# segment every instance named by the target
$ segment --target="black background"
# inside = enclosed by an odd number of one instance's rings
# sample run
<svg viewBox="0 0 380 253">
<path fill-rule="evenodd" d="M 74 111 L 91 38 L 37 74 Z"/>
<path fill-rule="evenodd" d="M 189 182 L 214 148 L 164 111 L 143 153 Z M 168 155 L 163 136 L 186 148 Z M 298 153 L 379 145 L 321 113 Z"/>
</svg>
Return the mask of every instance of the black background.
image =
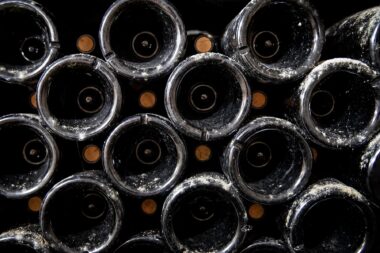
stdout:
<svg viewBox="0 0 380 253">
<path fill-rule="evenodd" d="M 98 42 L 98 32 L 101 20 L 104 14 L 113 1 L 105 0 L 38 0 L 52 16 L 58 30 L 61 47 L 61 56 L 77 53 L 76 40 L 81 34 L 91 34 Z M 183 19 L 187 30 L 197 29 L 207 31 L 219 39 L 228 23 L 235 17 L 248 1 L 244 0 L 172 0 Z M 123 107 L 119 122 L 126 117 L 141 112 L 149 112 L 156 113 L 166 116 L 163 101 L 163 91 L 165 87 L 166 77 L 148 84 L 136 83 L 120 78 L 120 83 L 123 90 Z M 318 158 L 314 163 L 311 183 L 321 178 L 332 176 L 346 183 L 360 188 L 359 183 L 354 180 L 357 176 L 359 164 L 357 160 L 362 150 L 350 151 L 329 151 L 317 146 L 313 146 L 318 152 Z M 82 148 L 89 143 L 95 143 L 101 146 L 107 136 L 107 132 L 102 135 L 84 142 L 75 142 L 63 140 L 57 137 L 62 156 L 58 174 L 55 179 L 55 183 L 67 176 L 80 171 L 92 169 L 102 169 L 100 162 L 94 165 L 86 164 L 81 158 Z M 345 17 L 358 11 L 380 4 L 379 0 L 363 0 L 357 1 L 337 0 L 312 0 L 312 4 L 316 7 L 326 28 Z M 268 106 L 262 110 L 252 110 L 247 121 L 261 115 L 269 115 L 281 117 L 285 117 L 287 100 L 297 83 L 281 86 L 272 87 L 250 80 L 251 90 L 262 89 L 268 94 Z M 132 235 L 147 229 L 159 228 L 160 211 L 152 216 L 146 216 L 140 210 L 141 199 L 125 198 L 126 214 L 123 233 L 121 233 L 120 241 L 124 241 Z M 29 97 L 34 91 L 33 87 L 26 87 L 1 83 L 0 88 L 0 115 L 19 112 L 25 112 L 38 113 L 29 105 Z M 10 201 L 3 198 L 0 202 L 0 232 L 22 224 L 38 222 L 38 214 L 27 210 L 27 200 Z M 265 207 L 265 216 L 260 220 L 250 222 L 254 229 L 249 233 L 245 244 L 250 244 L 254 239 L 264 236 L 281 237 L 281 227 L 283 223 L 283 214 L 286 209 L 286 205 Z M 187 176 L 203 171 L 216 171 L 221 172 L 219 159 L 230 138 L 216 142 L 208 143 L 213 152 L 212 160 L 205 162 L 197 162 L 194 156 L 194 149 L 200 142 L 185 138 L 188 147 L 189 157 L 189 163 L 187 169 Z M 138 95 L 145 90 L 154 90 L 158 96 L 158 103 L 155 108 L 148 110 L 141 109 L 138 105 Z M 97 41 L 97 47 L 92 54 L 102 58 Z M 161 206 L 165 196 L 155 198 Z M 380 252 L 380 246 L 372 252 Z"/>
</svg>

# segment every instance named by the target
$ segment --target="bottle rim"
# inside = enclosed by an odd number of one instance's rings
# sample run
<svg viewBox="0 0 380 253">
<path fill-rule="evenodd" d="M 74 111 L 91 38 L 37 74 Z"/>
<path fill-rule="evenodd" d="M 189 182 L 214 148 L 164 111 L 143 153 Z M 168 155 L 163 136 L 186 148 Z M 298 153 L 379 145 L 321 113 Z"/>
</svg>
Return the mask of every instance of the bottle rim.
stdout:
<svg viewBox="0 0 380 253">
<path fill-rule="evenodd" d="M 33 1 L 13 0 L 5 0 L 0 2 L 0 11 L 9 8 L 21 8 L 25 10 L 29 11 L 40 18 L 44 23 L 46 29 L 48 42 L 45 46 L 47 47 L 44 57 L 31 65 L 28 65 L 24 67 L 18 66 L 9 66 L 4 69 L 0 70 L 0 78 L 8 82 L 22 84 L 28 84 L 32 85 L 35 80 L 40 76 L 51 62 L 58 56 L 58 52 L 60 47 L 57 29 L 49 15 L 43 9 L 39 4 Z"/>
</svg>

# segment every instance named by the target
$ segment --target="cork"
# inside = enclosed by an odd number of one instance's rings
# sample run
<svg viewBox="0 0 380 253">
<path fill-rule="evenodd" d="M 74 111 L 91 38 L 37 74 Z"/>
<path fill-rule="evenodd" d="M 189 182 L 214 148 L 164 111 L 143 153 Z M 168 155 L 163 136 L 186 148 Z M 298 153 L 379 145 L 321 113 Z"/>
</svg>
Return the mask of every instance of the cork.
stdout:
<svg viewBox="0 0 380 253">
<path fill-rule="evenodd" d="M 257 109 L 263 109 L 267 104 L 267 96 L 264 92 L 260 91 L 254 91 L 252 94 L 252 108 Z"/>
<path fill-rule="evenodd" d="M 87 34 L 82 34 L 77 40 L 76 45 L 79 52 L 84 53 L 92 53 L 95 48 L 95 40 L 91 35 Z"/>
<path fill-rule="evenodd" d="M 28 201 L 28 207 L 30 211 L 35 212 L 39 212 L 40 208 L 41 208 L 42 200 L 39 196 L 33 196 L 35 197 L 31 197 Z"/>
<path fill-rule="evenodd" d="M 38 107 L 37 103 L 36 92 L 33 92 L 30 97 L 30 106 L 31 104 L 32 108 L 37 109 L 37 105 Z"/>
<path fill-rule="evenodd" d="M 250 206 L 248 212 L 250 218 L 255 219 L 261 219 L 264 215 L 265 211 L 263 206 L 261 204 L 255 203 Z"/>
<path fill-rule="evenodd" d="M 157 210 L 157 204 L 155 200 L 151 199 L 145 199 L 141 204 L 141 208 L 144 214 L 151 215 L 153 215 Z"/>
<path fill-rule="evenodd" d="M 195 49 L 198 53 L 202 53 L 211 52 L 213 49 L 213 41 L 209 37 L 202 35 L 201 35 L 195 40 L 194 45 Z"/>
<path fill-rule="evenodd" d="M 157 98 L 155 93 L 151 91 L 146 91 L 142 93 L 141 92 L 139 99 L 139 104 L 142 108 L 147 109 L 153 108 L 156 104 Z"/>
<path fill-rule="evenodd" d="M 200 145 L 196 147 L 195 152 L 195 156 L 198 161 L 206 161 L 210 160 L 212 153 L 211 149 L 206 145 Z"/>
<path fill-rule="evenodd" d="M 87 145 L 83 150 L 83 155 L 82 155 L 84 160 L 88 163 L 95 163 L 99 161 L 100 160 L 101 152 L 100 148 L 96 145 L 90 144 L 92 145 Z"/>
</svg>

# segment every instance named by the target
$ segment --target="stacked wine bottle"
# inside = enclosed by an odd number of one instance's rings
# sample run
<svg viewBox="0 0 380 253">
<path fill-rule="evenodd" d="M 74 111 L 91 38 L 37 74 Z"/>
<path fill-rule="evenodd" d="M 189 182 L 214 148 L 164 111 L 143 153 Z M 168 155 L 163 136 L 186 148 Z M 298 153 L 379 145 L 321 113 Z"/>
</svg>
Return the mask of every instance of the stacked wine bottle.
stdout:
<svg viewBox="0 0 380 253">
<path fill-rule="evenodd" d="M 364 0 L 360 2 L 309 0 L 115 0 L 50 1 L 46 0 L 0 0 L 0 253 L 92 252 L 195 253 L 271 252 L 292 253 L 380 253 L 380 8 L 375 0 Z"/>
</svg>

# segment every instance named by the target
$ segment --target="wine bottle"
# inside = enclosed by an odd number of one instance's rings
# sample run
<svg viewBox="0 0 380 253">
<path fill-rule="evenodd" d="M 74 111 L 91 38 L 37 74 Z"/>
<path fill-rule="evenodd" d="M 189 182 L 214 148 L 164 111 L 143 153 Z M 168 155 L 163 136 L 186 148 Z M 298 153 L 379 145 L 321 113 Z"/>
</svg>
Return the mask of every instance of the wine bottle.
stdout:
<svg viewBox="0 0 380 253">
<path fill-rule="evenodd" d="M 348 57 L 354 59 L 360 60 L 370 65 L 377 70 L 380 70 L 380 54 L 378 45 L 380 41 L 380 7 L 375 7 L 357 13 L 340 21 L 326 30 L 326 38 L 325 57 Z"/>
<path fill-rule="evenodd" d="M 1 57 L 0 64 L 0 79 L 9 82 L 15 83 L 30 84 L 35 82 L 49 64 L 57 57 L 59 48 L 59 42 L 57 30 L 51 18 L 40 5 L 33 1 L 11 0 L 5 0 L 0 2 L 0 24 L 1 22 L 0 33 L 2 38 L 0 42 L 0 53 Z"/>
<path fill-rule="evenodd" d="M 261 117 L 254 120 L 239 130 L 225 150 L 223 161 L 223 170 L 226 175 L 241 193 L 243 197 L 250 201 L 266 204 L 276 204 L 285 202 L 296 196 L 306 185 L 311 174 L 312 162 L 311 150 L 303 137 L 299 128 L 286 120 L 272 117 Z"/>
<path fill-rule="evenodd" d="M 221 175 L 217 173 L 202 173 L 187 179 L 175 187 L 164 202 L 161 220 L 162 230 L 165 240 L 173 252 L 235 252 L 244 240 L 247 230 L 247 216 L 245 208 L 234 187 Z"/>
<path fill-rule="evenodd" d="M 345 252 L 368 252 L 375 238 L 377 225 L 375 217 L 369 201 L 363 195 L 353 188 L 343 184 L 335 179 L 324 179 L 312 185 L 295 200 L 290 207 L 287 213 L 285 222 L 284 237 L 287 244 L 295 252 L 328 252 L 332 253 Z"/>
<path fill-rule="evenodd" d="M 49 246 L 41 234 L 40 229 L 37 225 L 28 225 L 28 226 L 16 228 L 2 233 L 0 236 L 0 252 L 8 253 L 12 252 L 19 253 L 49 253 L 50 251 Z"/>
<path fill-rule="evenodd" d="M 149 253 L 168 253 L 170 252 L 160 234 L 156 231 L 147 231 L 140 234 L 136 235 L 129 239 L 115 250 L 114 253 L 126 253 L 124 252 L 133 253 L 142 253 L 140 252 Z"/>
<path fill-rule="evenodd" d="M 254 242 L 250 245 L 241 251 L 240 253 L 286 253 L 290 252 L 283 241 L 270 238 L 263 238 Z"/>
<path fill-rule="evenodd" d="M 59 158 L 59 151 L 56 142 L 50 133 L 42 126 L 42 122 L 37 115 L 29 114 L 10 114 L 0 118 L 0 138 L 1 142 L 0 149 L 0 156 L 3 162 L 2 168 L 0 174 L 0 195 L 13 199 L 24 198 L 29 197 L 43 189 L 51 180 L 56 170 Z"/>
<path fill-rule="evenodd" d="M 364 188 L 368 194 L 376 203 L 380 204 L 380 168 L 379 164 L 380 142 L 380 136 L 378 133 L 371 141 L 365 149 L 362 154 L 360 162 L 361 178 L 362 184 Z"/>
<path fill-rule="evenodd" d="M 178 182 L 184 171 L 187 159 L 187 151 L 183 140 L 176 132 L 170 121 L 161 116 L 153 114 L 137 114 L 126 119 L 112 131 L 105 143 L 102 157 L 105 170 L 108 176 L 118 189 L 129 195 L 143 197 L 161 194 L 168 191 Z"/>
<path fill-rule="evenodd" d="M 112 4 L 105 14 L 101 23 L 101 27 L 99 33 L 100 46 L 103 56 L 118 74 L 128 78 L 148 81 L 155 78 L 161 77 L 169 73 L 175 66 L 185 53 L 186 35 L 184 25 L 176 9 L 167 0 L 141 0 L 137 1 L 129 0 L 118 0 Z"/>
<path fill-rule="evenodd" d="M 252 0 L 232 21 L 228 26 L 222 39 L 222 46 L 224 53 L 240 63 L 248 75 L 263 82 L 272 83 L 279 83 L 297 80 L 305 75 L 319 60 L 324 42 L 324 31 L 315 8 L 311 7 L 308 1 L 298 0 L 285 1 L 279 0 Z"/>
<path fill-rule="evenodd" d="M 122 101 L 121 94 L 121 90 L 117 79 L 111 70 L 104 61 L 93 56 L 82 54 L 77 54 L 64 57 L 58 60 L 48 67 L 41 78 L 38 83 L 37 91 L 38 111 L 44 121 L 54 133 L 64 138 L 74 140 L 85 140 L 104 131 L 118 116 Z"/>
<path fill-rule="evenodd" d="M 106 252 L 114 244 L 121 229 L 123 218 L 124 208 L 119 195 L 106 180 L 104 174 L 100 171 L 88 171 L 75 174 L 57 183 L 46 195 L 43 201 L 40 213 L 40 224 L 44 237 L 53 248 L 59 252 Z"/>
<path fill-rule="evenodd" d="M 205 53 L 203 54 L 195 55 L 188 58 L 179 64 L 172 73 L 167 83 L 164 97 L 166 110 L 170 119 L 172 120 L 179 131 L 186 135 L 199 140 L 206 141 L 218 139 L 225 137 L 229 135 L 238 128 L 245 118 L 249 111 L 251 102 L 251 93 L 246 78 L 237 65 L 229 58 L 220 54 L 214 53 Z"/>
<path fill-rule="evenodd" d="M 334 149 L 351 148 L 355 148 L 368 142 L 379 128 L 379 112 L 378 107 L 380 95 L 380 83 L 377 78 L 378 74 L 369 66 L 359 61 L 346 58 L 337 58 L 325 61 L 313 69 L 303 81 L 294 96 L 293 109 L 299 124 L 305 130 L 312 141 L 327 148 Z"/>
</svg>

